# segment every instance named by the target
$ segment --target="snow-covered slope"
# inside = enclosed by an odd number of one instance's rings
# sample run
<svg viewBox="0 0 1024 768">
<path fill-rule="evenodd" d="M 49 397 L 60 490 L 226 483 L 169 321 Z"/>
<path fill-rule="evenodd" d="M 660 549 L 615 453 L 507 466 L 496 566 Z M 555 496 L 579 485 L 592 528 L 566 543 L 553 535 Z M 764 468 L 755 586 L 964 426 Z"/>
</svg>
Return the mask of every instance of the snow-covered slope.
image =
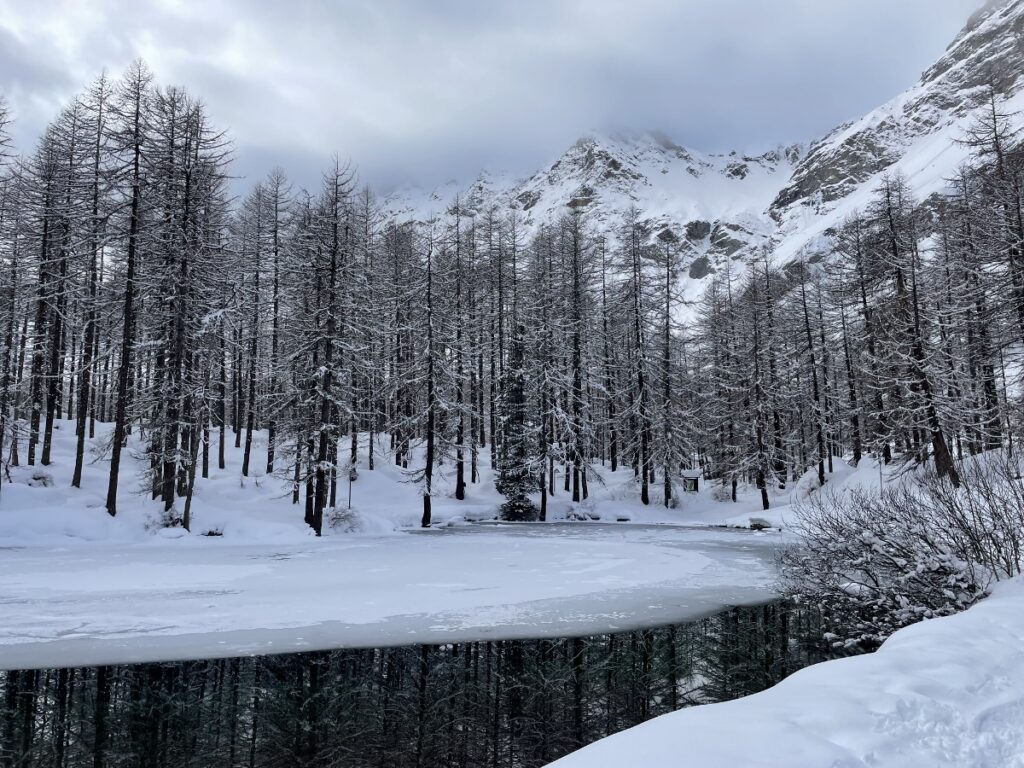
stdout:
<svg viewBox="0 0 1024 768">
<path fill-rule="evenodd" d="M 561 768 L 692 765 L 707 768 L 867 768 L 1022 768 L 1024 757 L 1024 580 L 999 584 L 994 595 L 961 614 L 922 622 L 898 631 L 874 654 L 826 662 L 800 671 L 763 693 L 732 701 L 679 710 L 604 739 L 552 764 Z"/>
<path fill-rule="evenodd" d="M 994 87 L 1002 112 L 1011 114 L 1024 108 L 1024 0 L 1005 0 L 990 3 L 974 14 L 943 55 L 910 89 L 858 120 L 839 127 L 812 145 L 793 173 L 792 178 L 772 203 L 768 212 L 779 225 L 775 237 L 780 257 L 787 258 L 866 203 L 884 175 L 898 173 L 906 178 L 919 199 L 944 190 L 957 167 L 969 159 L 970 149 L 959 142 L 988 104 L 989 83 Z"/>
<path fill-rule="evenodd" d="M 787 182 L 800 154 L 799 147 L 777 148 L 755 157 L 738 154 L 705 154 L 680 146 L 657 132 L 627 136 L 603 136 L 595 134 L 578 140 L 550 165 L 524 179 L 486 172 L 465 188 L 452 180 L 425 194 L 414 188 L 403 188 L 385 200 L 386 214 L 397 219 L 426 221 L 447 211 L 458 194 L 463 208 L 479 211 L 493 204 L 501 212 L 513 206 L 521 212 L 527 233 L 542 225 L 556 220 L 570 208 L 583 208 L 595 230 L 614 238 L 625 211 L 634 206 L 654 237 L 674 237 L 683 244 L 685 266 L 693 279 L 699 280 L 729 258 L 763 242 L 775 229 L 765 210 Z"/>
<path fill-rule="evenodd" d="M 779 260 L 790 261 L 804 248 L 822 245 L 822 236 L 867 202 L 883 175 L 897 172 L 905 176 L 920 199 L 942 190 L 958 166 L 967 159 L 969 150 L 957 142 L 985 106 L 987 83 L 993 82 L 1004 111 L 1024 110 L 1024 0 L 998 0 L 975 13 L 941 58 L 907 91 L 858 120 L 839 126 L 805 150 L 796 145 L 776 148 L 754 157 L 737 154 L 707 155 L 682 146 L 658 133 L 623 136 L 592 135 L 578 140 L 554 162 L 524 179 L 486 172 L 468 186 L 451 181 L 430 192 L 406 188 L 386 199 L 386 213 L 399 219 L 426 220 L 445 211 L 457 195 L 471 208 L 516 206 L 530 229 L 558 218 L 570 207 L 584 207 L 597 230 L 612 237 L 625 209 L 635 206 L 655 237 L 672 233 L 682 242 L 689 294 L 693 296 L 710 273 L 771 243 Z"/>
</svg>

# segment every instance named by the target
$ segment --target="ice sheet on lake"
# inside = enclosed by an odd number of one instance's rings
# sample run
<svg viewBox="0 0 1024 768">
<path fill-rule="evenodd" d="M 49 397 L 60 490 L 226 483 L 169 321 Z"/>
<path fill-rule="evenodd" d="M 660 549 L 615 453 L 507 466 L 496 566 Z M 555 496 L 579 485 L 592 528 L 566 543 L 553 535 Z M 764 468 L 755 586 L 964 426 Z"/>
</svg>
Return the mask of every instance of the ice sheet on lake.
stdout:
<svg viewBox="0 0 1024 768">
<path fill-rule="evenodd" d="M 751 604 L 772 598 L 773 554 L 779 535 L 737 531 L 634 525 L 561 524 L 537 526 L 478 526 L 397 536 L 320 539 L 277 546 L 232 544 L 214 539 L 157 540 L 131 545 L 83 544 L 61 548 L 41 547 L 5 550 L 0 560 L 0 668 L 89 665 L 417 643 L 592 634 L 699 618 L 728 605 Z"/>
</svg>

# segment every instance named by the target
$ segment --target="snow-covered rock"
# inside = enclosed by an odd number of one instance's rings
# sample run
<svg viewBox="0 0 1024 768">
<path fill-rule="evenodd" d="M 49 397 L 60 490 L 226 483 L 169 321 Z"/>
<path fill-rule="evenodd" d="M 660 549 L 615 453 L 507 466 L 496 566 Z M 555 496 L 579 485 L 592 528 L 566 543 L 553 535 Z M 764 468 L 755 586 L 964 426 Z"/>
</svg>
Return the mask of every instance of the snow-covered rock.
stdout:
<svg viewBox="0 0 1024 768">
<path fill-rule="evenodd" d="M 943 55 L 911 88 L 859 119 L 838 127 L 812 144 L 767 212 L 778 224 L 774 239 L 780 256 L 788 259 L 857 209 L 864 206 L 884 175 L 898 173 L 906 178 L 919 200 L 943 191 L 958 167 L 969 159 L 970 149 L 959 141 L 988 106 L 989 85 L 993 86 L 1001 112 L 1012 114 L 1024 108 L 1024 0 L 1001 0 L 989 3 L 971 17 Z"/>
</svg>

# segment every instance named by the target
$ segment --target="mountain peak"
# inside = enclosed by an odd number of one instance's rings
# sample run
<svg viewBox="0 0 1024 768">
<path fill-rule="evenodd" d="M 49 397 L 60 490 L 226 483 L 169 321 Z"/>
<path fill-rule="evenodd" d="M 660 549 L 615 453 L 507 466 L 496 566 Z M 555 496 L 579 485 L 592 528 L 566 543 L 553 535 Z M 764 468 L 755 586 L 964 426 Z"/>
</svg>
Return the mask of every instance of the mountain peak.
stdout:
<svg viewBox="0 0 1024 768">
<path fill-rule="evenodd" d="M 998 0 L 989 3 L 974 14 L 946 50 L 945 54 L 922 74 L 918 88 L 945 86 L 946 90 L 968 99 L 967 108 L 971 103 L 972 90 L 985 90 L 990 85 L 1001 95 L 1009 95 L 1017 89 L 1022 75 L 1021 65 L 1024 61 L 1024 0 Z"/>
<path fill-rule="evenodd" d="M 824 235 L 868 200 L 884 174 L 900 172 L 920 198 L 942 190 L 969 150 L 958 142 L 989 95 L 992 84 L 1005 112 L 1024 111 L 1024 0 L 997 0 L 975 13 L 943 54 L 911 88 L 861 118 L 839 126 L 809 146 L 780 146 L 757 155 L 740 152 L 704 153 L 685 147 L 658 130 L 606 133 L 593 130 L 579 137 L 547 166 L 523 179 L 484 172 L 470 187 L 444 187 L 432 194 L 428 206 L 389 201 L 388 209 L 400 218 L 420 217 L 426 209 L 443 213 L 442 201 L 460 193 L 465 201 L 521 210 L 527 230 L 555 221 L 571 208 L 584 211 L 595 229 L 614 238 L 623 212 L 635 206 L 652 237 L 670 231 L 681 244 L 696 280 L 771 241 L 778 257 L 785 260 Z"/>
</svg>

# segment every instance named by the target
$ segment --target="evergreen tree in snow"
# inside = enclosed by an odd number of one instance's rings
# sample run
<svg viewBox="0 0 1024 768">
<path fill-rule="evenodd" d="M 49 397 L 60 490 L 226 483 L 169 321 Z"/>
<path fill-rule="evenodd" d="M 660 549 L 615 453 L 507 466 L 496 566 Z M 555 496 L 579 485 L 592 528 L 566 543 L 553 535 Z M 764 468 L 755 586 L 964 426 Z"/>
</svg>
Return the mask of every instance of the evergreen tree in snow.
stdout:
<svg viewBox="0 0 1024 768">
<path fill-rule="evenodd" d="M 511 521 L 531 521 L 537 519 L 537 509 L 529 495 L 537 488 L 533 468 L 533 454 L 536 442 L 533 426 L 528 415 L 524 339 L 525 327 L 517 323 L 512 330 L 509 358 L 502 377 L 500 404 L 502 414 L 503 448 L 495 487 L 507 498 L 501 508 L 501 518 Z"/>
</svg>

